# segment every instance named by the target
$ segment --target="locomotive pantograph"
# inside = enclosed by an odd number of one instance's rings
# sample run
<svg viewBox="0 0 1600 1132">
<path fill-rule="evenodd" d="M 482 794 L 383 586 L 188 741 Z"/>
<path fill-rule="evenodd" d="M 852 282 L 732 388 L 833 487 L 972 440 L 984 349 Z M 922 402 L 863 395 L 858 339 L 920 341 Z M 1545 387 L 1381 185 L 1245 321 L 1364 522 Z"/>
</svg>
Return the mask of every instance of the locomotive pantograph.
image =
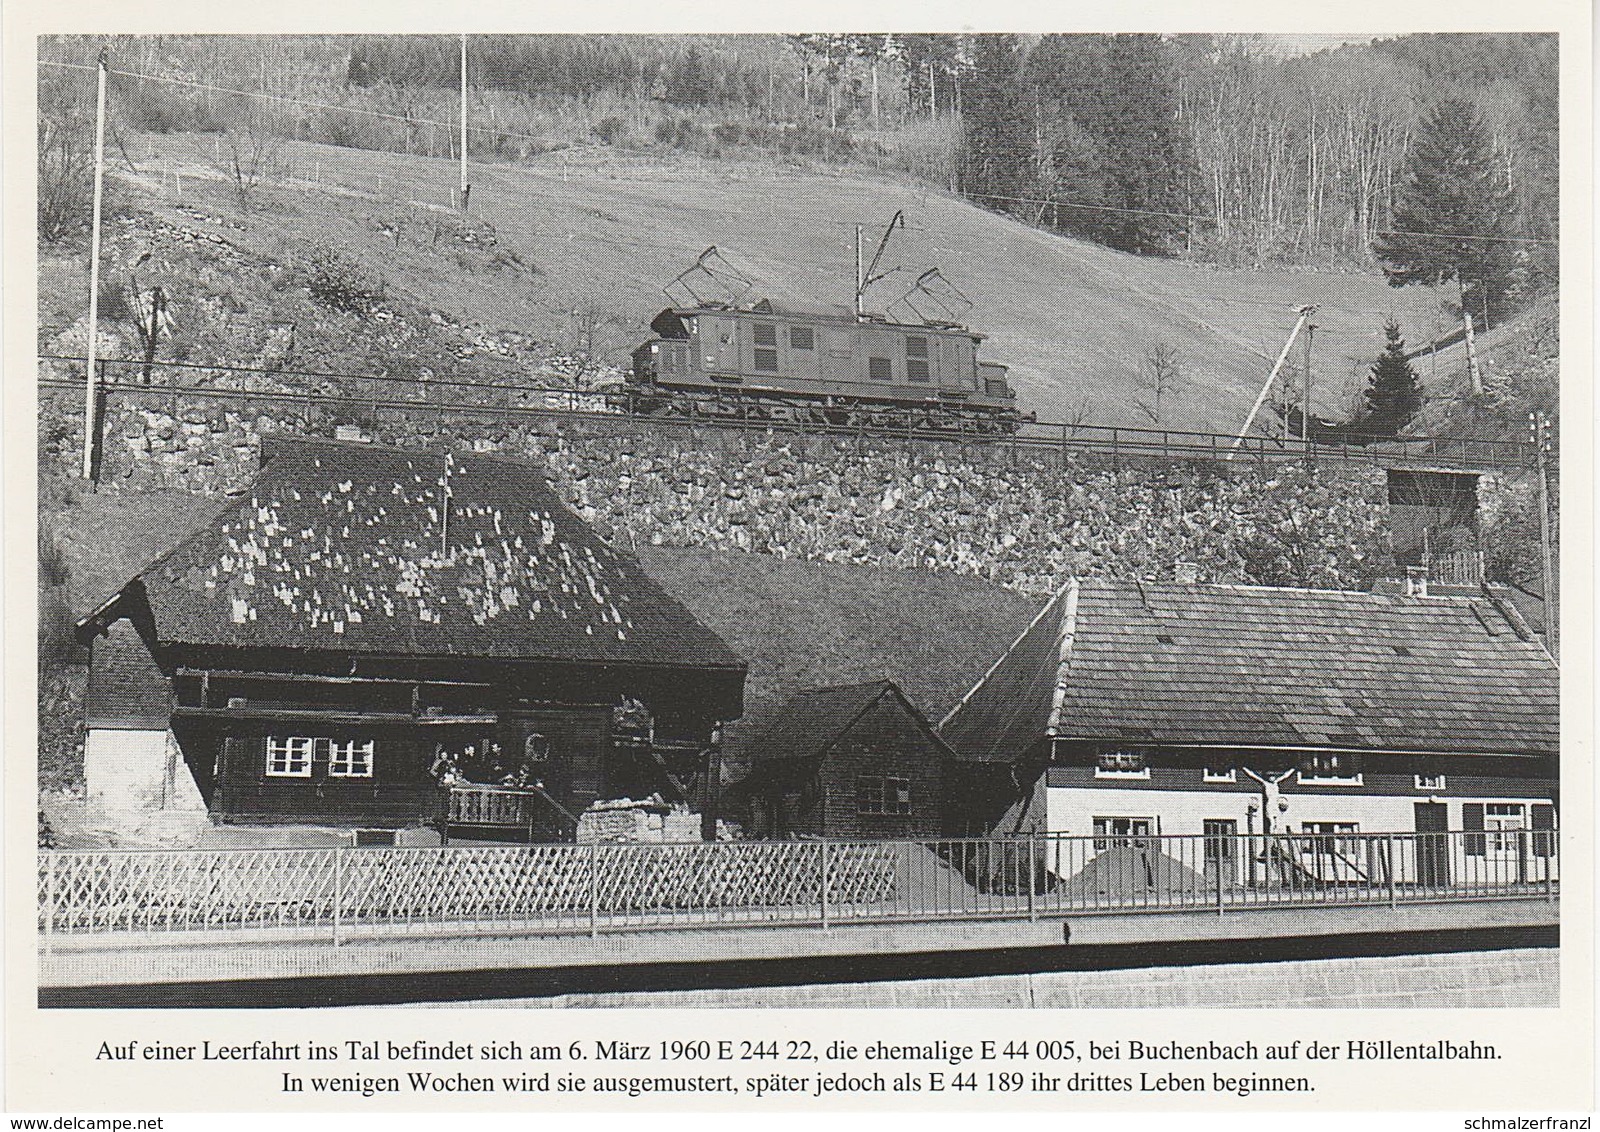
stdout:
<svg viewBox="0 0 1600 1132">
<path fill-rule="evenodd" d="M 867 313 L 860 308 L 862 291 L 885 275 L 873 275 L 889 232 L 866 272 L 857 267 L 857 308 L 792 306 L 765 299 L 744 303 L 752 284 L 711 247 L 667 288 L 668 297 L 679 300 L 652 319 L 653 337 L 635 349 L 629 383 L 633 409 L 654 414 L 820 423 L 923 431 L 1012 432 L 1022 420 L 1003 365 L 978 358 L 984 336 L 946 317 L 927 317 L 926 308 L 968 301 L 935 270 L 924 272 L 908 291 L 886 309 L 908 312 L 909 318 Z M 704 295 L 708 283 L 721 294 Z"/>
</svg>

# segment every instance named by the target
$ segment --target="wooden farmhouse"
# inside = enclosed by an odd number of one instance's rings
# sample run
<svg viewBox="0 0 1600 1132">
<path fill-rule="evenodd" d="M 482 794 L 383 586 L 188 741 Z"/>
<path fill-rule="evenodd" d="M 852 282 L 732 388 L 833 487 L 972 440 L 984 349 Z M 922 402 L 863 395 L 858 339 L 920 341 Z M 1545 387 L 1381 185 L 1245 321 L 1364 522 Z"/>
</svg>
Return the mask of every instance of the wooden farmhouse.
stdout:
<svg viewBox="0 0 1600 1132">
<path fill-rule="evenodd" d="M 153 563 L 79 624 L 79 637 L 92 649 L 87 704 L 86 776 L 92 799 L 110 809 L 204 807 L 215 821 L 395 828 L 437 820 L 450 782 L 512 783 L 538 792 L 526 819 L 531 837 L 570 838 L 573 818 L 597 799 L 660 794 L 709 816 L 715 807 L 718 725 L 741 714 L 745 666 L 720 639 L 661 589 L 631 557 L 612 548 L 564 507 L 535 466 L 511 460 L 299 440 L 266 442 L 254 487 L 195 535 Z"/>
<path fill-rule="evenodd" d="M 1065 585 L 1009 650 L 940 724 L 940 735 L 964 758 L 1012 769 L 966 799 L 976 823 L 988 830 L 1118 838 L 1179 834 L 1227 835 L 1278 832 L 1334 838 L 1365 832 L 1468 832 L 1466 853 L 1484 855 L 1547 845 L 1557 822 L 1559 679 L 1554 661 L 1511 605 L 1492 589 L 1469 596 L 1398 595 L 1257 587 L 1080 579 Z"/>
<path fill-rule="evenodd" d="M 893 680 L 805 690 L 789 699 L 764 733 L 748 749 L 752 770 L 741 785 L 748 798 L 753 834 L 771 838 L 809 836 L 844 839 L 892 839 L 937 838 L 948 833 L 949 794 L 958 780 L 955 755 Z"/>
</svg>

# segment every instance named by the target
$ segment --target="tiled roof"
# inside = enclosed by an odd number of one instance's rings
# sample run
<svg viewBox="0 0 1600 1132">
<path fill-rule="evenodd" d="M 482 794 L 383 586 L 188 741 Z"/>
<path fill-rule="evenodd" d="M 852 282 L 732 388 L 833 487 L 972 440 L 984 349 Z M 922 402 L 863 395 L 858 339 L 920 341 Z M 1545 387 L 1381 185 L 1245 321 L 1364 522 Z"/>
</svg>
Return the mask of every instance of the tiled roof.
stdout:
<svg viewBox="0 0 1600 1132">
<path fill-rule="evenodd" d="M 748 756 L 754 762 L 804 758 L 822 754 L 846 732 L 860 717 L 885 696 L 897 699 L 915 724 L 927 732 L 930 743 L 943 751 L 946 745 L 932 730 L 918 711 L 890 679 L 809 690 L 796 694 L 787 701 L 762 736 L 750 746 Z"/>
<path fill-rule="evenodd" d="M 1070 582 L 1007 655 L 941 726 L 941 733 L 965 758 L 1014 759 L 1045 736 L 1158 744 L 1341 748 L 1355 750 L 1554 754 L 1558 749 L 1558 673 L 1552 660 L 1510 607 L 1488 595 L 1428 597 L 1214 585 L 1175 585 L 1084 579 Z"/>
<path fill-rule="evenodd" d="M 629 555 L 613 550 L 559 501 L 536 466 L 478 455 L 411 452 L 373 446 L 297 440 L 269 442 L 250 495 L 140 574 L 162 643 L 563 661 L 729 667 L 741 665 L 723 641 L 660 588 Z"/>
</svg>

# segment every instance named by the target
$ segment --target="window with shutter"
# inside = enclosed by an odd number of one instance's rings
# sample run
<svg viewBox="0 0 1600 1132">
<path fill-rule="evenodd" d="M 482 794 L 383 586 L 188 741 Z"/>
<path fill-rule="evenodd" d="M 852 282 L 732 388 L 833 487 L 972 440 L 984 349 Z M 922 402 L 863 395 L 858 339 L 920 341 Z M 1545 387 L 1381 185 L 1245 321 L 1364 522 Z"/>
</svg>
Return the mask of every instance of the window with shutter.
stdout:
<svg viewBox="0 0 1600 1132">
<path fill-rule="evenodd" d="M 328 772 L 330 777 L 369 778 L 373 776 L 373 765 L 374 743 L 372 739 L 362 740 L 328 740 Z"/>
<path fill-rule="evenodd" d="M 266 775 L 276 777 L 296 777 L 309 778 L 312 774 L 313 752 L 315 740 L 307 736 L 268 736 L 266 740 Z"/>
</svg>

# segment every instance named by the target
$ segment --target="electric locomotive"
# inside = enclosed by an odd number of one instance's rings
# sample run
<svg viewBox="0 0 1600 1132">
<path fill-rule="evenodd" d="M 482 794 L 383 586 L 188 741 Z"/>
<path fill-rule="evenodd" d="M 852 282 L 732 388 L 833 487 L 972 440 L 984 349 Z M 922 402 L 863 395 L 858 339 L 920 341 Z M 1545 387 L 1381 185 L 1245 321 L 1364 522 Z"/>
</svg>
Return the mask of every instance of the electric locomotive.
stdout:
<svg viewBox="0 0 1600 1132">
<path fill-rule="evenodd" d="M 826 423 L 915 430 L 1013 431 L 1021 418 L 1003 365 L 978 358 L 983 335 L 952 323 L 898 323 L 884 316 L 856 315 L 848 308 L 798 308 L 763 299 L 746 305 L 714 304 L 668 307 L 651 320 L 654 336 L 634 350 L 630 385 L 640 410 L 667 414 Z"/>
<path fill-rule="evenodd" d="M 629 409 L 658 414 L 827 424 L 906 431 L 1014 432 L 1022 420 L 1003 365 L 978 359 L 983 336 L 950 317 L 972 304 L 935 269 L 926 270 L 886 310 L 906 312 L 900 319 L 864 310 L 866 290 L 905 268 L 877 271 L 893 231 L 905 227 L 903 213 L 895 213 L 868 265 L 863 266 L 861 226 L 856 227 L 855 307 L 794 307 L 765 299 L 743 303 L 754 285 L 712 246 L 664 289 L 674 302 L 650 322 L 654 336 L 634 350 L 626 397 Z"/>
</svg>

